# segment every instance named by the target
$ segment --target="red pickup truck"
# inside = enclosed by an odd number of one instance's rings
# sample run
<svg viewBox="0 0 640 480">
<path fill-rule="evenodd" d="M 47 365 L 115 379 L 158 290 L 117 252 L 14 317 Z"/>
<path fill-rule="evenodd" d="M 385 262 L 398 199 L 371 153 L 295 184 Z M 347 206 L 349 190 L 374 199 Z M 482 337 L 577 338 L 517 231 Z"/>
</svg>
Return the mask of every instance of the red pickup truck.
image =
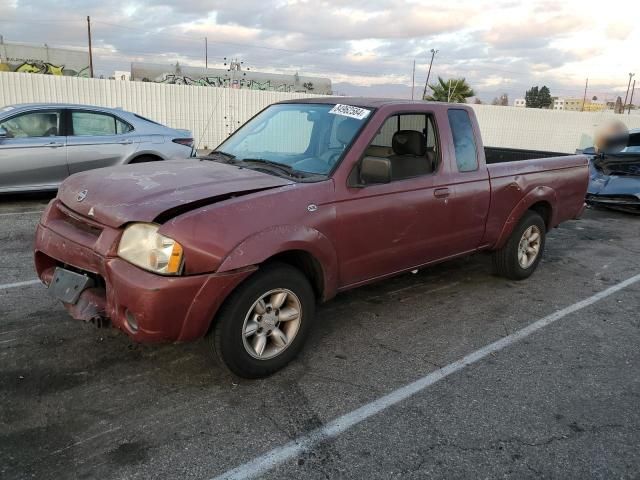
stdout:
<svg viewBox="0 0 640 480">
<path fill-rule="evenodd" d="M 35 262 L 38 275 L 74 318 L 116 326 L 138 342 L 190 341 L 206 336 L 210 350 L 236 375 L 259 378 L 280 369 L 300 351 L 314 319 L 315 304 L 328 300 L 341 291 L 452 258 L 492 250 L 496 271 L 509 279 L 525 279 L 536 269 L 544 248 L 546 231 L 582 214 L 588 181 L 588 164 L 586 156 L 483 147 L 473 110 L 465 105 L 391 100 L 328 97 L 281 102 L 271 105 L 252 118 L 210 154 L 199 159 L 115 167 L 76 174 L 65 181 L 39 221 L 35 246 Z"/>
</svg>

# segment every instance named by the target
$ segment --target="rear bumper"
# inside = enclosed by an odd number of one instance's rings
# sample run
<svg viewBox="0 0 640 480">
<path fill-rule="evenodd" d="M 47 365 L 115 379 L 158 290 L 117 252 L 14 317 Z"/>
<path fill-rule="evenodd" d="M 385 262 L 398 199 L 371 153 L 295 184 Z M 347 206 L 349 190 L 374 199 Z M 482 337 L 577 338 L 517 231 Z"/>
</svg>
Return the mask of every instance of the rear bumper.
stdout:
<svg viewBox="0 0 640 480">
<path fill-rule="evenodd" d="M 166 277 L 147 272 L 117 257 L 102 255 L 89 246 L 73 241 L 41 223 L 37 229 L 35 248 L 35 263 L 39 278 L 48 286 L 56 267 L 63 266 L 88 274 L 96 280 L 96 287 L 83 291 L 76 305 L 64 304 L 72 317 L 82 320 L 109 319 L 112 325 L 121 330 L 138 342 L 158 342 L 191 341 L 205 335 L 217 310 L 231 291 L 255 269 L 247 269 L 224 274 L 210 274 L 176 277 Z"/>
</svg>

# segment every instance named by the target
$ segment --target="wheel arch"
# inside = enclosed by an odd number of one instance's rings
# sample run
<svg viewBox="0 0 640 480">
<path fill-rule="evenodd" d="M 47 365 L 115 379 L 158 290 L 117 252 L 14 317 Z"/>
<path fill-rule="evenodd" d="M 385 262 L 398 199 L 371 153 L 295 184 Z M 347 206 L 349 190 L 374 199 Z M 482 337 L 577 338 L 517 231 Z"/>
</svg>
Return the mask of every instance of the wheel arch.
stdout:
<svg viewBox="0 0 640 480">
<path fill-rule="evenodd" d="M 165 159 L 156 153 L 152 152 L 137 152 L 125 163 L 132 164 L 141 163 L 155 161 L 161 161 Z M 148 159 L 148 160 L 141 161 L 143 158 Z"/>
<path fill-rule="evenodd" d="M 329 239 L 320 232 L 310 227 L 285 225 L 270 228 L 249 237 L 234 248 L 223 260 L 218 269 L 220 273 L 250 266 L 259 266 L 271 262 L 278 261 L 289 264 L 301 270 L 310 281 L 316 294 L 321 301 L 325 301 L 335 296 L 337 290 L 338 276 L 338 266 L 337 255 L 333 246 Z"/>
<path fill-rule="evenodd" d="M 534 211 L 542 217 L 545 223 L 546 229 L 548 231 L 555 226 L 555 210 L 554 206 L 557 205 L 557 196 L 555 190 L 549 187 L 537 187 L 524 196 L 512 210 L 506 220 L 503 226 L 497 241 L 493 249 L 499 249 L 505 244 L 516 226 L 525 213 L 530 210 Z"/>
</svg>

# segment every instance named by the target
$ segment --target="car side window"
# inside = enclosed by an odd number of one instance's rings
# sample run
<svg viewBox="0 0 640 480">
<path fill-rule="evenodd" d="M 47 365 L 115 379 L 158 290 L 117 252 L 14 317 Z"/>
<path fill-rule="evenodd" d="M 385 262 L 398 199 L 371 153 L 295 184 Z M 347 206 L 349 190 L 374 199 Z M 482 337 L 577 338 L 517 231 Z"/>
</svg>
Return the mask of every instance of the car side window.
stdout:
<svg viewBox="0 0 640 480">
<path fill-rule="evenodd" d="M 123 134 L 131 132 L 134 128 L 129 124 L 121 120 L 116 118 L 116 134 Z"/>
<path fill-rule="evenodd" d="M 71 119 L 73 135 L 78 136 L 101 136 L 114 135 L 122 133 L 126 133 L 123 129 L 125 124 L 111 115 L 102 113 L 94 112 L 71 111 Z"/>
<path fill-rule="evenodd" d="M 7 137 L 12 138 L 25 138 L 40 137 L 57 136 L 61 135 L 61 115 L 59 111 L 41 111 L 39 112 L 32 112 L 19 115 L 3 121 L 0 124 L 0 128 L 7 130 Z"/>
<path fill-rule="evenodd" d="M 406 114 L 397 114 L 387 118 L 377 134 L 371 142 L 365 151 L 365 157 L 388 158 L 391 168 L 391 181 L 395 181 L 432 174 L 437 170 L 440 156 L 433 116 L 423 113 L 410 113 Z"/>
<path fill-rule="evenodd" d="M 459 172 L 465 172 L 476 171 L 478 168 L 478 163 L 475 139 L 472 123 L 466 110 L 458 109 L 448 109 L 448 118 L 453 138 L 457 167 Z"/>
</svg>

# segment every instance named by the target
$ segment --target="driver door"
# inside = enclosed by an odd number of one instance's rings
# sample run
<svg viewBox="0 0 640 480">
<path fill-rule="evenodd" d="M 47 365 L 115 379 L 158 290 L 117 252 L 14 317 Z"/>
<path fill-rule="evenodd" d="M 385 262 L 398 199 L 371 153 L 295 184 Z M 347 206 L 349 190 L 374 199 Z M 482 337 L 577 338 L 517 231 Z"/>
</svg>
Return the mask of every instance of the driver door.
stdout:
<svg viewBox="0 0 640 480">
<path fill-rule="evenodd" d="M 0 138 L 0 190 L 24 190 L 55 189 L 69 174 L 67 165 L 66 150 L 66 138 L 62 129 L 62 112 L 58 109 L 38 109 L 40 110 L 22 113 L 0 121 L 0 127 L 7 133 Z"/>
</svg>

